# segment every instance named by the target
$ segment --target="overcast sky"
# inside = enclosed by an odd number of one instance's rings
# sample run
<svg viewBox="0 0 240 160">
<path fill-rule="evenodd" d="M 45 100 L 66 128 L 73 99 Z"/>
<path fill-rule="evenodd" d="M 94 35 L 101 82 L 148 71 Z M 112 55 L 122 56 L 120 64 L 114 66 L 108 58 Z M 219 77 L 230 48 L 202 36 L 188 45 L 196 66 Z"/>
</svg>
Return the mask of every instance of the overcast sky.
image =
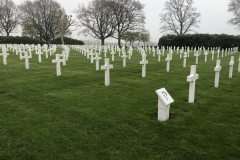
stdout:
<svg viewBox="0 0 240 160">
<path fill-rule="evenodd" d="M 199 24 L 199 28 L 194 29 L 199 33 L 220 34 L 222 33 L 236 35 L 240 34 L 240 31 L 235 29 L 235 27 L 228 24 L 227 21 L 232 17 L 232 13 L 231 13 L 227 11 L 228 7 L 229 0 L 195 0 L 194 7 L 196 7 L 198 12 L 202 13 L 201 14 L 201 23 Z M 146 21 L 145 28 L 150 31 L 151 38 L 151 42 L 152 41 L 157 43 L 159 38 L 163 35 L 159 30 L 160 26 L 161 26 L 159 18 L 159 14 L 163 12 L 163 10 L 164 4 L 166 0 L 140 0 L 141 3 L 145 5 L 144 10 L 146 18 Z M 77 5 L 83 3 L 87 4 L 90 0 L 57 0 L 61 5 L 61 6 L 65 8 L 66 12 L 74 16 L 73 9 L 77 9 Z M 73 38 L 85 40 L 86 38 L 82 36 L 81 37 L 77 36 L 76 31 L 75 31 L 71 37 Z M 25 1 L 23 0 L 13 0 L 17 5 Z M 20 32 L 19 35 L 21 35 Z"/>
</svg>

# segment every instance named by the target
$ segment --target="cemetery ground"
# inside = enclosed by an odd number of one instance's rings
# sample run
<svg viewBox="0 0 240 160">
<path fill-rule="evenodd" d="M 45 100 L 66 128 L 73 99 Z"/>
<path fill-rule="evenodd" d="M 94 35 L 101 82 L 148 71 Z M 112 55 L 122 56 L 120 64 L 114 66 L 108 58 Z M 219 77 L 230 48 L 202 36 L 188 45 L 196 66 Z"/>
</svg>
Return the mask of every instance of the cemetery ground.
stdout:
<svg viewBox="0 0 240 160">
<path fill-rule="evenodd" d="M 184 159 L 240 159 L 240 75 L 237 71 L 239 52 L 234 54 L 235 60 L 233 78 L 228 78 L 230 56 L 222 57 L 219 88 L 214 88 L 214 83 L 216 59 L 211 60 L 211 54 L 208 55 L 208 61 L 204 63 L 204 55 L 199 56 L 199 63 L 196 71 L 199 76 L 196 85 L 195 104 L 188 103 L 188 96 L 189 84 L 186 80 L 190 73 L 190 66 L 195 64 L 195 58 L 192 52 L 187 60 L 187 67 L 183 68 L 183 60 L 174 52 L 173 59 L 170 63 L 170 72 L 166 72 L 165 52 L 165 56 L 161 56 L 161 62 L 158 62 L 157 57 L 147 53 L 146 78 L 141 77 L 142 67 L 139 63 L 142 59 L 139 52 L 134 51 L 131 60 L 127 59 L 126 67 L 122 67 L 122 59 L 115 53 L 115 61 L 111 62 L 111 56 L 108 52 L 108 56 L 113 67 L 110 71 L 110 86 L 106 87 L 104 83 L 104 70 L 95 71 L 95 63 L 91 64 L 89 59 L 79 52 L 71 50 L 66 67 L 61 64 L 62 76 L 56 77 L 56 65 L 51 62 L 55 58 L 55 54 L 47 59 L 42 54 L 42 63 L 38 62 L 37 55 L 33 54 L 33 58 L 29 59 L 30 69 L 26 70 L 24 66 L 24 60 L 19 60 L 19 56 L 11 51 L 7 59 L 7 65 L 3 65 L 1 58 L 0 75 L 0 159 L 33 159 L 37 160 L 60 159 L 80 159 L 84 160 L 103 159 Z M 157 120 L 157 106 L 158 98 L 155 90 L 165 87 L 174 100 L 170 109 L 170 119 L 164 123 Z M 100 65 L 104 64 L 104 56 L 102 52 Z M 62 53 L 59 48 L 56 53 Z"/>
</svg>

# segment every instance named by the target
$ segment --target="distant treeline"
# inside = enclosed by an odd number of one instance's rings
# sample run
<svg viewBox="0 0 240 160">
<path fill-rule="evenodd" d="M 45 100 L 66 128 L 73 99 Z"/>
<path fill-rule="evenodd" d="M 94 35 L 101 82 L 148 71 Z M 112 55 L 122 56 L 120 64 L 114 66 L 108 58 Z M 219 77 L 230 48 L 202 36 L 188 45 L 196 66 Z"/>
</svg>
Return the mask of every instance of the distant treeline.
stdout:
<svg viewBox="0 0 240 160">
<path fill-rule="evenodd" d="M 224 49 L 234 47 L 238 47 L 240 50 L 240 36 L 229 35 L 223 34 L 188 34 L 186 35 L 167 35 L 160 38 L 158 44 L 159 47 L 164 46 L 165 46 L 166 49 L 167 46 L 186 47 L 200 47 L 202 46 L 206 48 L 211 47 L 219 47 L 222 49 Z"/>
<path fill-rule="evenodd" d="M 0 36 L 0 44 L 39 44 L 43 45 L 41 44 L 47 44 L 43 41 L 42 41 L 30 38 L 31 37 L 22 36 L 24 37 L 14 36 L 16 37 L 11 36 L 7 37 L 8 36 Z M 66 37 L 64 37 L 64 40 L 65 44 L 70 45 L 83 45 L 84 43 L 83 41 L 70 38 Z M 56 39 L 50 41 L 50 44 L 61 44 L 61 40 L 60 38 L 56 38 Z"/>
</svg>

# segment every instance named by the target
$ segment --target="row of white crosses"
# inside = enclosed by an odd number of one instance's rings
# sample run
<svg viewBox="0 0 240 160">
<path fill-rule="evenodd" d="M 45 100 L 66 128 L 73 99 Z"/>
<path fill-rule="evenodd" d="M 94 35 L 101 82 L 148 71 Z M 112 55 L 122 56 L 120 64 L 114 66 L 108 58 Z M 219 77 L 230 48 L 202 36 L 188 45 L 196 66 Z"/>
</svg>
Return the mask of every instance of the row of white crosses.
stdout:
<svg viewBox="0 0 240 160">
<path fill-rule="evenodd" d="M 189 95 L 188 102 L 190 103 L 194 103 L 195 95 L 195 81 L 200 77 L 198 76 L 200 75 L 196 74 L 196 65 L 192 65 L 191 68 L 190 74 L 187 78 L 187 81 L 190 82 L 189 91 Z M 221 61 L 219 58 L 216 62 L 216 67 L 214 67 L 215 75 L 214 87 L 218 89 L 219 83 L 220 72 L 222 68 L 220 65 Z M 234 56 L 231 56 L 231 58 L 229 64 L 230 68 L 229 69 L 229 78 L 232 78 L 233 69 L 234 61 Z M 238 61 L 239 62 L 238 67 L 238 72 L 240 72 L 240 55 Z"/>
<path fill-rule="evenodd" d="M 3 64 L 6 65 L 7 65 L 7 56 L 10 54 L 7 53 L 7 49 L 5 45 L 3 45 L 1 46 L 2 50 L 2 53 L 0 53 L 0 56 L 4 57 L 3 58 Z"/>
<path fill-rule="evenodd" d="M 20 60 L 25 59 L 25 69 L 29 69 L 29 58 L 32 58 L 32 51 L 34 51 L 35 49 L 37 56 L 38 54 L 38 61 L 41 62 L 41 54 L 44 54 L 41 51 L 41 46 L 40 44 L 36 46 L 37 45 L 33 45 L 25 44 L 27 45 L 22 44 L 18 45 L 14 44 L 15 45 L 9 44 L 5 45 L 1 45 L 2 51 L 2 53 L 0 53 L 0 56 L 3 56 L 3 64 L 6 65 L 7 65 L 7 57 L 9 54 L 7 53 L 8 49 L 8 47 L 11 51 L 16 52 L 16 55 L 19 55 Z M 56 50 L 56 44 L 49 48 L 51 48 L 53 54 Z M 44 47 L 46 48 L 45 45 Z"/>
<path fill-rule="evenodd" d="M 140 63 L 142 66 L 142 77 L 145 77 L 146 75 L 146 64 L 148 64 L 148 61 L 146 59 L 147 54 L 145 52 L 144 48 L 140 47 L 137 48 L 139 52 L 141 52 L 142 57 L 142 61 L 140 61 Z M 168 73 L 170 69 L 170 62 L 172 59 L 173 50 L 170 47 L 169 49 L 169 53 L 167 54 L 167 58 L 164 60 L 167 61 L 166 70 Z M 121 51 L 122 51 L 122 56 L 121 56 L 123 59 L 123 67 L 127 66 L 126 65 L 126 58 L 127 58 L 124 46 Z M 99 64 L 99 59 L 101 59 L 101 57 L 99 57 L 99 54 L 94 54 L 96 55 L 95 59 L 96 57 L 96 70 L 98 70 Z M 184 60 L 183 67 L 186 67 L 186 58 L 189 56 L 187 52 L 185 52 L 183 58 L 184 56 Z M 195 50 L 194 51 L 194 55 L 196 58 L 196 64 L 198 64 L 198 60 L 199 52 Z M 110 48 L 111 49 L 111 53 L 110 54 L 114 51 L 112 50 L 114 49 Z M 161 54 L 161 52 L 159 49 L 160 54 L 158 53 L 156 54 L 162 55 Z M 109 64 L 104 64 L 107 66 L 110 64 L 108 63 Z M 114 61 L 113 59 L 112 57 L 112 61 Z M 207 52 L 206 49 L 205 51 Z"/>
</svg>

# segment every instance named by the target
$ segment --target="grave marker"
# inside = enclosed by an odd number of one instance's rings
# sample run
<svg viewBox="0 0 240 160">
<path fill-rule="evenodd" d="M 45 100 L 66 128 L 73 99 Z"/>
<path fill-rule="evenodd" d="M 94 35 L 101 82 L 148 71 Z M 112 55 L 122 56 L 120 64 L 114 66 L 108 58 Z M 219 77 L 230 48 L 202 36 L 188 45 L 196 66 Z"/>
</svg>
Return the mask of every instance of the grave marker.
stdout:
<svg viewBox="0 0 240 160">
<path fill-rule="evenodd" d="M 24 55 L 23 57 L 21 53 L 20 56 L 20 60 L 23 59 L 25 59 L 25 69 L 29 69 L 29 58 L 32 58 L 30 55 L 29 56 L 27 51 L 24 51 Z"/>
<path fill-rule="evenodd" d="M 190 82 L 189 89 L 189 93 L 188 102 L 190 103 L 194 103 L 195 95 L 195 84 L 196 80 L 200 77 L 198 76 L 200 75 L 196 74 L 196 65 L 192 65 L 191 68 L 190 74 L 191 75 L 187 76 L 187 81 Z"/>
<path fill-rule="evenodd" d="M 216 62 L 216 67 L 214 68 L 215 74 L 215 80 L 214 87 L 217 88 L 218 88 L 219 84 L 219 77 L 221 68 L 220 64 L 221 60 L 218 59 Z"/>
<path fill-rule="evenodd" d="M 229 63 L 230 68 L 229 71 L 229 78 L 232 78 L 233 69 L 234 61 L 234 56 L 231 56 L 231 59 Z"/>
<path fill-rule="evenodd" d="M 105 86 L 109 86 L 110 84 L 110 69 L 113 68 L 113 65 L 110 65 L 109 62 L 109 58 L 105 58 L 105 65 L 101 66 L 101 70 L 105 70 Z"/>
<path fill-rule="evenodd" d="M 146 54 L 142 54 L 142 61 L 140 61 L 140 63 L 142 66 L 142 77 L 146 77 L 146 64 L 148 64 L 148 61 L 146 59 Z"/>
<path fill-rule="evenodd" d="M 60 63 L 65 61 L 63 60 L 65 59 L 60 59 L 60 55 L 58 54 L 56 54 L 56 59 L 52 60 L 52 63 L 56 63 L 56 72 L 57 76 L 60 76 L 61 74 L 61 68 Z"/>
<path fill-rule="evenodd" d="M 99 70 L 99 60 L 102 58 L 98 56 L 100 55 L 97 53 L 96 52 L 96 56 L 92 59 L 95 60 L 96 60 L 96 70 Z"/>
<path fill-rule="evenodd" d="M 170 53 L 168 53 L 167 56 L 168 57 L 164 60 L 167 61 L 166 67 L 166 71 L 169 72 L 170 68 L 170 59 L 171 61 Z"/>
<path fill-rule="evenodd" d="M 183 68 L 187 67 L 186 66 L 186 62 L 187 54 L 185 51 L 183 58 L 184 59 L 183 62 Z"/>
<path fill-rule="evenodd" d="M 166 90 L 165 88 L 162 88 L 155 91 L 157 93 L 158 97 L 158 120 L 161 121 L 165 121 L 169 119 L 170 104 L 174 102 L 174 101 L 170 95 Z"/>
<path fill-rule="evenodd" d="M 123 58 L 123 67 L 126 67 L 126 62 L 127 54 L 126 56 L 125 52 L 122 53 L 124 54 L 120 57 Z"/>
</svg>

